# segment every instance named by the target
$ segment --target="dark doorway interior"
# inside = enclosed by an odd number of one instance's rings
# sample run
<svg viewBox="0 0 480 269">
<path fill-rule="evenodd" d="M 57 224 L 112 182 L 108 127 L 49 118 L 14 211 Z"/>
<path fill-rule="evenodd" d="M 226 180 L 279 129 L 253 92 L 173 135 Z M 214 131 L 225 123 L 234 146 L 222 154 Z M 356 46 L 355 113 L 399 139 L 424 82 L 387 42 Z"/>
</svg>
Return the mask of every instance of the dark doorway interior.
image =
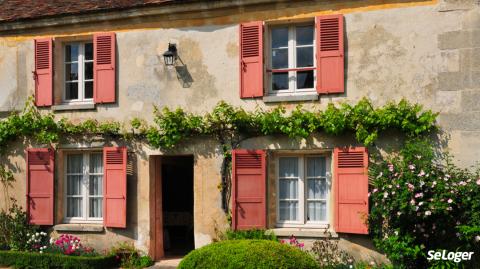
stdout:
<svg viewBox="0 0 480 269">
<path fill-rule="evenodd" d="M 162 189 L 163 217 L 164 245 L 165 255 L 172 256 L 183 255 L 194 249 L 193 216 L 193 156 L 167 156 L 162 158 Z"/>
</svg>

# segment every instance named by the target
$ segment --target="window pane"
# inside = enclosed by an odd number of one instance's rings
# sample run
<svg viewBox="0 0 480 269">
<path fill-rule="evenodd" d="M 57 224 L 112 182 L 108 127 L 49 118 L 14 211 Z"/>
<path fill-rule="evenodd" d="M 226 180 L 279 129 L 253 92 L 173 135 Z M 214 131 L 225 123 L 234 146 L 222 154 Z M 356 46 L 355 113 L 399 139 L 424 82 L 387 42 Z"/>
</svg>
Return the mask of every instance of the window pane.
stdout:
<svg viewBox="0 0 480 269">
<path fill-rule="evenodd" d="M 65 48 L 65 61 L 68 62 L 78 61 L 79 46 L 76 44 L 72 44 L 70 45 L 66 45 Z"/>
<path fill-rule="evenodd" d="M 83 155 L 81 154 L 70 154 L 68 155 L 67 156 L 67 173 L 82 173 L 83 171 Z"/>
<path fill-rule="evenodd" d="M 297 199 L 298 195 L 298 179 L 280 179 L 279 182 L 279 199 Z"/>
<path fill-rule="evenodd" d="M 308 202 L 307 220 L 312 221 L 322 221 L 326 220 L 326 202 L 322 201 L 317 201 L 319 202 Z"/>
<path fill-rule="evenodd" d="M 67 178 L 67 195 L 82 195 L 82 182 L 83 176 L 81 175 L 68 175 Z"/>
<path fill-rule="evenodd" d="M 102 195 L 103 191 L 103 176 L 99 175 L 100 176 L 95 176 L 91 175 L 89 181 L 89 195 Z"/>
<path fill-rule="evenodd" d="M 314 87 L 314 71 L 312 70 L 310 71 L 305 71 L 297 72 L 297 89 L 309 89 Z"/>
<path fill-rule="evenodd" d="M 296 56 L 297 58 L 296 63 L 297 67 L 313 67 L 313 47 L 301 47 L 296 49 Z"/>
<path fill-rule="evenodd" d="M 84 83 L 85 87 L 85 95 L 84 95 L 86 99 L 93 98 L 93 81 L 88 81 Z"/>
<path fill-rule="evenodd" d="M 85 65 L 85 72 L 84 77 L 86 80 L 93 79 L 93 62 L 86 62 Z"/>
<path fill-rule="evenodd" d="M 85 60 L 93 60 L 93 43 L 85 43 Z"/>
<path fill-rule="evenodd" d="M 102 214 L 103 198 L 90 198 L 89 203 L 89 217 L 97 218 L 101 218 L 102 216 Z"/>
<path fill-rule="evenodd" d="M 78 63 L 73 63 L 71 64 L 66 64 L 65 67 L 65 80 L 67 81 L 78 80 Z"/>
<path fill-rule="evenodd" d="M 298 209 L 298 202 L 294 201 L 280 201 L 279 206 L 279 219 L 282 221 L 293 221 L 298 220 L 298 215 L 297 217 Z"/>
<path fill-rule="evenodd" d="M 308 179 L 308 194 L 307 199 L 326 199 L 327 192 L 327 188 L 326 179 Z"/>
<path fill-rule="evenodd" d="M 94 153 L 90 154 L 90 173 L 103 173 L 103 157 L 101 153 Z"/>
<path fill-rule="evenodd" d="M 272 68 L 275 69 L 288 68 L 288 49 L 273 49 L 272 52 Z"/>
<path fill-rule="evenodd" d="M 307 160 L 307 177 L 313 177 L 326 176 L 326 161 L 325 157 L 308 157 Z"/>
<path fill-rule="evenodd" d="M 296 157 L 281 157 L 279 160 L 279 177 L 298 177 L 298 158 Z"/>
<path fill-rule="evenodd" d="M 78 83 L 76 82 L 67 82 L 65 88 L 66 86 L 66 94 L 65 99 L 70 100 L 78 99 Z"/>
<path fill-rule="evenodd" d="M 271 32 L 272 48 L 287 47 L 288 45 L 288 28 L 286 27 L 283 27 L 279 28 L 272 28 Z"/>
<path fill-rule="evenodd" d="M 82 217 L 82 198 L 74 198 L 71 197 L 67 198 L 67 217 Z"/>
<path fill-rule="evenodd" d="M 272 76 L 272 90 L 276 91 L 281 90 L 287 90 L 289 89 L 288 80 L 288 72 L 284 72 L 286 73 L 273 73 Z"/>
<path fill-rule="evenodd" d="M 313 44 L 314 30 L 313 31 L 314 27 L 311 25 L 309 26 L 297 26 L 296 29 L 296 40 L 297 46 L 300 45 L 311 45 Z"/>
</svg>

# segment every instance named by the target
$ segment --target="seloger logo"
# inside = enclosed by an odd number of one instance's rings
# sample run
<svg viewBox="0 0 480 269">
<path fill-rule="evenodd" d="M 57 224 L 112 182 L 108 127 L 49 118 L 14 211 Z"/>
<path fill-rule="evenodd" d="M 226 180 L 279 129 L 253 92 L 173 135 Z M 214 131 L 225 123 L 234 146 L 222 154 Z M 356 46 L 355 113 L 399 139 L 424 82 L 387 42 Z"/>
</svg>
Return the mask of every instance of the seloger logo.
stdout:
<svg viewBox="0 0 480 269">
<path fill-rule="evenodd" d="M 463 261 L 471 260 L 474 253 L 474 252 L 448 252 L 445 250 L 441 251 L 437 251 L 431 250 L 427 252 L 428 255 L 427 260 L 431 261 L 432 260 L 448 260 L 453 261 L 456 263 Z"/>
</svg>

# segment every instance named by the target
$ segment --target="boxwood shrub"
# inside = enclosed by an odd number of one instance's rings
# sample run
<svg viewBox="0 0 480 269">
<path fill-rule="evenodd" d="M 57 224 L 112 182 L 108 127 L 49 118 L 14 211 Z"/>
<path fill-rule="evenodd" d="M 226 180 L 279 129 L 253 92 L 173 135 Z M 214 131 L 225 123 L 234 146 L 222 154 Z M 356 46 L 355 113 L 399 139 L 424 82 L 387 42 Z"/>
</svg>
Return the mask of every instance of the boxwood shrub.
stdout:
<svg viewBox="0 0 480 269">
<path fill-rule="evenodd" d="M 290 268 L 295 269 L 318 268 L 318 265 L 311 255 L 297 248 L 277 242 L 269 240 L 227 240 L 207 245 L 191 252 L 182 260 L 178 268 L 180 269 L 203 268 L 217 268 L 222 269 L 227 268 L 231 269 L 238 268 Z"/>
<path fill-rule="evenodd" d="M 10 266 L 16 268 L 36 268 L 40 269 L 59 268 L 79 269 L 102 268 L 113 268 L 119 266 L 114 256 L 70 256 L 58 254 L 54 254 L 46 253 L 42 254 L 34 252 L 6 251 L 0 251 L 0 266 Z"/>
</svg>

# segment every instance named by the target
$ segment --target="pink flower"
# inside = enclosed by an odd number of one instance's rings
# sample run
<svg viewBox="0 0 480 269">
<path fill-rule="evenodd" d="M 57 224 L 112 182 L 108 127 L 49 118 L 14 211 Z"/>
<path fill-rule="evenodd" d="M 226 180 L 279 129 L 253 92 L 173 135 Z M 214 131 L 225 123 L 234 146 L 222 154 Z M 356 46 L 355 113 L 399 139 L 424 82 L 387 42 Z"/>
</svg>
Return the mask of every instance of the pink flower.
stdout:
<svg viewBox="0 0 480 269">
<path fill-rule="evenodd" d="M 416 195 L 415 193 L 415 198 L 422 198 L 423 197 L 423 193 L 417 193 Z"/>
<path fill-rule="evenodd" d="M 409 165 L 408 166 L 408 167 L 410 170 L 414 170 L 415 168 L 415 166 L 411 164 Z"/>
<path fill-rule="evenodd" d="M 373 189 L 372 193 L 375 193 L 379 190 L 376 188 L 374 189 Z"/>
<path fill-rule="evenodd" d="M 390 172 L 393 172 L 394 171 L 394 167 L 393 164 L 388 164 L 388 168 Z"/>
<path fill-rule="evenodd" d="M 421 177 L 425 175 L 425 173 L 422 169 L 419 174 L 417 175 Z"/>
<path fill-rule="evenodd" d="M 480 180 L 479 178 L 476 182 L 477 185 L 480 185 Z"/>
<path fill-rule="evenodd" d="M 446 201 L 449 203 L 449 204 L 453 202 L 453 200 L 451 198 Z"/>
</svg>

